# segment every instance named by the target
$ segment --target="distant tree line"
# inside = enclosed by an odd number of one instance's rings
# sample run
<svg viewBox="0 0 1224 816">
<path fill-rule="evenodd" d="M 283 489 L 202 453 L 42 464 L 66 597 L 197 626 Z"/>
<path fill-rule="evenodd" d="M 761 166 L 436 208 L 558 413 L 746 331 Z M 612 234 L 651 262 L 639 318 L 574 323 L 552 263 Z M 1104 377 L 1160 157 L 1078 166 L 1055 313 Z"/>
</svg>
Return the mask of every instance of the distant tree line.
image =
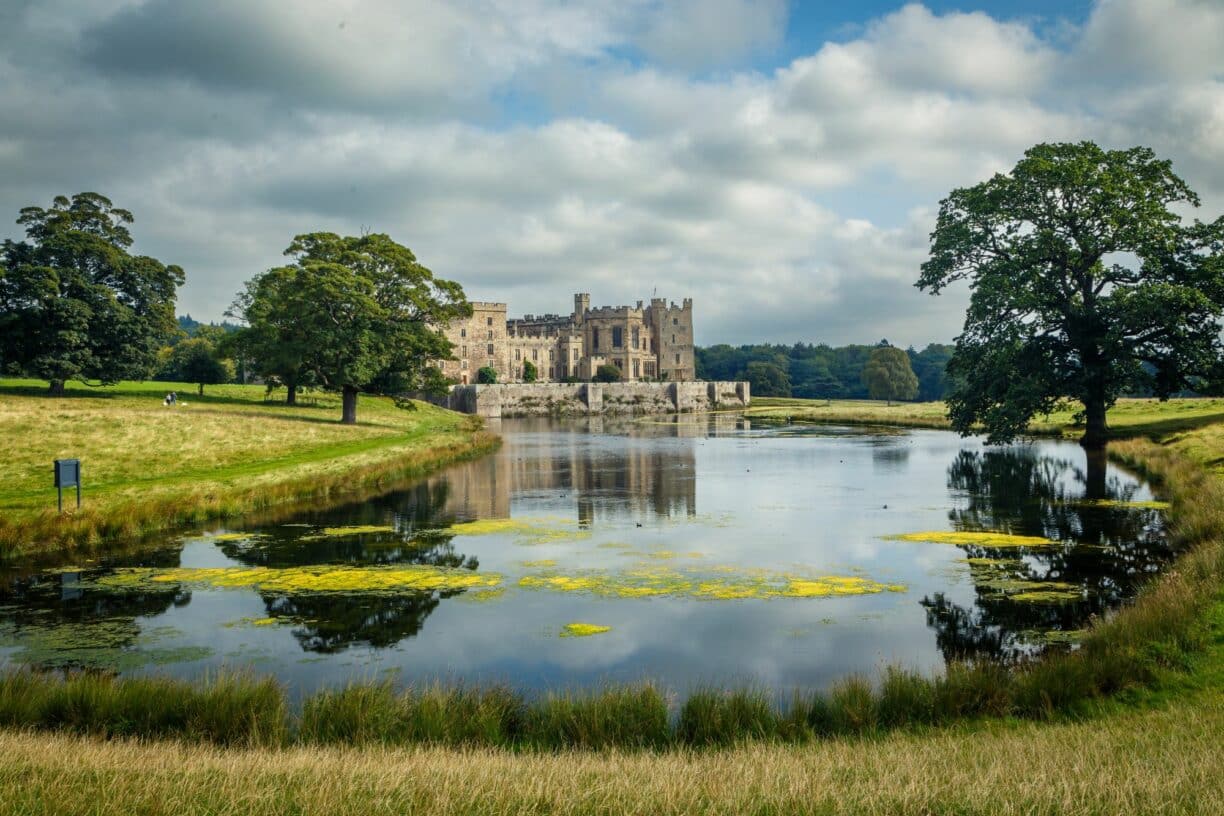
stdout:
<svg viewBox="0 0 1224 816">
<path fill-rule="evenodd" d="M 774 396 L 816 399 L 871 399 L 871 390 L 864 378 L 864 371 L 873 353 L 880 348 L 893 348 L 885 339 L 874 345 L 850 345 L 835 347 L 824 344 L 797 343 L 793 345 L 761 344 L 734 346 L 724 344 L 696 348 L 697 377 L 706 380 L 748 380 L 755 396 Z M 917 382 L 917 390 L 913 397 L 898 396 L 894 398 L 930 401 L 943 399 L 946 389 L 945 370 L 954 346 L 931 343 L 921 351 L 910 348 L 904 351 Z"/>
</svg>

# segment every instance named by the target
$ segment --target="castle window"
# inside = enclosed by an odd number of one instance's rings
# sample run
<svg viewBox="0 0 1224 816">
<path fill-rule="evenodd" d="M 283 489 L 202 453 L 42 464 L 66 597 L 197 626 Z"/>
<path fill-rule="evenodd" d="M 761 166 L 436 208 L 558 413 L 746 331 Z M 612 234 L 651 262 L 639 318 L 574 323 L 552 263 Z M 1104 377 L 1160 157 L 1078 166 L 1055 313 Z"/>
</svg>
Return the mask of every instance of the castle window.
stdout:
<svg viewBox="0 0 1224 816">
<path fill-rule="evenodd" d="M 468 360 L 464 359 L 461 363 L 461 370 L 467 371 L 469 367 Z"/>
<path fill-rule="evenodd" d="M 466 328 L 461 328 L 461 338 L 466 338 Z"/>
<path fill-rule="evenodd" d="M 620 327 L 612 327 L 612 344 L 614 349 L 623 347 L 623 329 Z"/>
<path fill-rule="evenodd" d="M 678 326 L 678 318 L 673 317 L 673 325 Z"/>
<path fill-rule="evenodd" d="M 672 343 L 675 344 L 676 342 L 676 336 L 674 333 L 672 336 Z"/>
<path fill-rule="evenodd" d="M 520 362 L 521 358 L 521 350 L 516 348 L 515 353 L 515 360 Z"/>
<path fill-rule="evenodd" d="M 532 357 L 533 361 L 538 361 L 539 357 L 538 356 L 538 349 L 532 349 Z"/>
<path fill-rule="evenodd" d="M 492 344 L 488 344 L 487 348 L 487 352 L 491 357 L 494 353 L 494 345 Z"/>
<path fill-rule="evenodd" d="M 554 351 L 553 349 L 549 349 L 548 353 L 549 361 L 552 362 L 554 361 Z"/>
<path fill-rule="evenodd" d="M 634 359 L 632 364 L 633 372 L 633 376 L 635 379 L 640 377 L 640 360 Z"/>
<path fill-rule="evenodd" d="M 489 330 L 488 331 L 488 339 L 491 340 L 494 338 L 494 333 L 492 329 L 491 329 Z"/>
<path fill-rule="evenodd" d="M 487 322 L 487 326 L 492 326 L 493 324 L 493 318 L 491 317 L 487 317 L 486 320 Z"/>
<path fill-rule="evenodd" d="M 574 348 L 572 351 L 573 362 L 578 362 L 579 358 L 579 352 L 577 348 Z"/>
<path fill-rule="evenodd" d="M 465 344 L 462 347 L 462 356 L 466 357 L 468 353 L 468 348 Z"/>
<path fill-rule="evenodd" d="M 676 365 L 680 365 L 680 355 L 676 353 L 675 357 L 675 361 Z"/>
<path fill-rule="evenodd" d="M 592 352 L 595 353 L 600 350 L 600 330 L 597 328 L 593 329 L 593 333 Z"/>
<path fill-rule="evenodd" d="M 632 346 L 634 350 L 639 349 L 640 345 L 640 330 L 635 326 L 632 330 Z"/>
</svg>

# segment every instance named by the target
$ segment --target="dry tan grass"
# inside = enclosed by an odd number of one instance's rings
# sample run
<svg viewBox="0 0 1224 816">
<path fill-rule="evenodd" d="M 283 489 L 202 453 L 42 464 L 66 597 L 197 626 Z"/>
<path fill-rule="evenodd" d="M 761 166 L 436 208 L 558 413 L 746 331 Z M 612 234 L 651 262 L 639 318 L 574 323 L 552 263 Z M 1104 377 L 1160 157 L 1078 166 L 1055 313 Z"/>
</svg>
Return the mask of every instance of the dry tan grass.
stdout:
<svg viewBox="0 0 1224 816">
<path fill-rule="evenodd" d="M 1181 814 L 1224 812 L 1224 746 L 1224 701 L 1218 689 L 1164 709 L 1130 713 L 1074 724 L 992 724 L 921 734 L 897 734 L 871 741 L 839 740 L 798 747 L 757 743 L 717 752 L 516 754 L 499 750 L 295 748 L 281 751 L 224 749 L 168 743 L 102 742 L 83 738 L 0 732 L 0 813 L 185 814 L 551 813 L 748 814 L 786 813 Z"/>
</svg>

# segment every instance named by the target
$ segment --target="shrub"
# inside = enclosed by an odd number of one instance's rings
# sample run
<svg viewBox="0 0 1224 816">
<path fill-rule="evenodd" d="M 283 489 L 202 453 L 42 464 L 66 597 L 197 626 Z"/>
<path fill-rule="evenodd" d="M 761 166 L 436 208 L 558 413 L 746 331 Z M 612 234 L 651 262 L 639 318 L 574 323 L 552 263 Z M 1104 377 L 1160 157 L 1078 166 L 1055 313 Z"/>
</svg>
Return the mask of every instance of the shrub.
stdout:
<svg viewBox="0 0 1224 816">
<path fill-rule="evenodd" d="M 598 367 L 593 379 L 594 382 L 605 383 L 613 383 L 620 382 L 623 376 L 620 368 L 611 364 L 603 364 Z"/>
</svg>

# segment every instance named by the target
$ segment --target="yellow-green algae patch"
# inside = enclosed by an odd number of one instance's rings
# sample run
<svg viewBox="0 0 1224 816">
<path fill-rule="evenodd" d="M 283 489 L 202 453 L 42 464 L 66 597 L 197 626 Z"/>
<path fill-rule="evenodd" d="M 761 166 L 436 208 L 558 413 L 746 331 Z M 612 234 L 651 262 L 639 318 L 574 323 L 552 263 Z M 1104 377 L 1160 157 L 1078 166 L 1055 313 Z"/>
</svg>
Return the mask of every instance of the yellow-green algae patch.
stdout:
<svg viewBox="0 0 1224 816">
<path fill-rule="evenodd" d="M 522 588 L 582 593 L 611 598 L 677 597 L 704 600 L 733 600 L 787 598 L 817 598 L 907 591 L 904 585 L 882 583 L 858 576 L 807 576 L 763 570 L 742 570 L 731 567 L 731 572 L 708 570 L 681 570 L 660 567 L 636 569 L 615 572 L 594 570 L 566 574 L 558 573 L 525 576 L 518 581 Z"/>
<path fill-rule="evenodd" d="M 324 536 L 333 537 L 339 537 L 369 534 L 383 534 L 396 532 L 394 527 L 386 525 L 354 525 L 352 526 L 326 527 L 321 531 Z"/>
<path fill-rule="evenodd" d="M 208 537 L 210 541 L 226 543 L 251 540 L 255 540 L 266 537 L 266 534 L 243 532 L 232 532 L 226 533 L 215 534 Z"/>
<path fill-rule="evenodd" d="M 459 536 L 502 535 L 514 536 L 519 543 L 538 544 L 587 539 L 592 534 L 588 531 L 578 529 L 576 524 L 571 520 L 558 517 L 517 517 L 519 518 L 483 519 L 455 524 L 446 531 Z"/>
<path fill-rule="evenodd" d="M 1003 568 L 1023 565 L 1020 559 L 979 557 L 971 557 L 969 558 L 957 559 L 957 563 L 962 563 L 970 565 L 971 567 L 990 568 Z"/>
<path fill-rule="evenodd" d="M 556 566 L 557 562 L 553 559 L 540 559 L 542 560 L 526 561 L 521 562 L 522 566 L 530 568 L 543 568 Z"/>
<path fill-rule="evenodd" d="M 605 633 L 611 630 L 610 626 L 574 622 L 566 624 L 562 627 L 560 637 L 585 637 Z"/>
<path fill-rule="evenodd" d="M 1171 506 L 1169 502 L 1156 500 L 1136 501 L 1128 501 L 1108 499 L 1099 499 L 1095 500 L 1083 500 L 1076 503 L 1080 505 L 1092 507 L 1125 508 L 1134 509 L 1168 510 Z"/>
<path fill-rule="evenodd" d="M 1060 542 L 1043 537 L 1016 535 L 1000 532 L 936 531 L 924 531 L 886 536 L 886 540 L 894 540 L 959 545 L 976 545 L 995 548 L 1016 547 L 1025 547 L 1036 548 L 1057 546 Z"/>
<path fill-rule="evenodd" d="M 1079 585 L 1053 580 L 1036 580 L 1026 577 L 1018 577 L 1008 571 L 1023 569 L 1023 562 L 1017 559 L 968 558 L 961 561 L 969 565 L 973 582 L 978 589 L 989 591 L 1010 601 L 1034 603 L 1061 603 L 1083 599 L 1084 591 Z"/>
<path fill-rule="evenodd" d="M 127 568 L 93 579 L 97 587 L 113 589 L 131 589 L 153 587 L 169 584 L 185 584 L 221 588 L 248 588 L 262 591 L 294 593 L 341 592 L 422 592 L 488 588 L 501 584 L 500 575 L 424 565 L 409 565 L 388 567 L 320 566 L 280 568 L 255 567 L 187 568 Z"/>
<path fill-rule="evenodd" d="M 498 587 L 489 589 L 482 589 L 464 592 L 458 599 L 473 603 L 489 603 L 501 599 L 505 594 L 505 587 Z"/>
<path fill-rule="evenodd" d="M 249 617 L 245 617 L 240 619 L 224 623 L 222 626 L 226 628 L 232 628 L 244 626 L 256 626 L 263 627 L 275 625 L 282 622 L 284 619 L 273 617 L 265 617 L 259 618 Z"/>
</svg>

